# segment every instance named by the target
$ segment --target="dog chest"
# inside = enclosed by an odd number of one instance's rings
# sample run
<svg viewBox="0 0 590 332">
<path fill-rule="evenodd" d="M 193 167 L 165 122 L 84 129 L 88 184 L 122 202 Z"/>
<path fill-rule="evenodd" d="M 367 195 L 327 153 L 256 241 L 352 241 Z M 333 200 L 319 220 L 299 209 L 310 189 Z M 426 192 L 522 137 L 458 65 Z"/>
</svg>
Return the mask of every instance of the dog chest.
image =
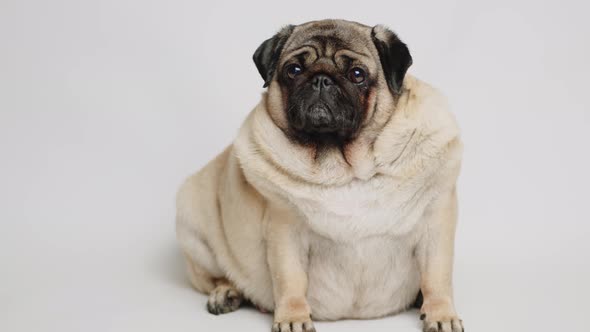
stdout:
<svg viewBox="0 0 590 332">
<path fill-rule="evenodd" d="M 430 195 L 420 187 L 405 183 L 398 183 L 394 179 L 384 176 L 377 176 L 365 181 L 357 179 L 346 185 L 337 187 L 312 187 L 289 193 L 296 207 L 306 220 L 307 225 L 315 232 L 325 237 L 345 242 L 370 236 L 378 236 L 389 235 L 404 236 L 411 231 L 418 222 Z"/>
</svg>

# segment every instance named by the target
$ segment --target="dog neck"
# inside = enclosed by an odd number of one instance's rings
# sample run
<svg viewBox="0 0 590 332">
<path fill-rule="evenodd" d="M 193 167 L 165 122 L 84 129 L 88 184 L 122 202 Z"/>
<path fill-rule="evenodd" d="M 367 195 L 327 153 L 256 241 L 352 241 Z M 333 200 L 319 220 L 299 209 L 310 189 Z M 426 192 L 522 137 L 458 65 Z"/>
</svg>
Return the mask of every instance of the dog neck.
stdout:
<svg viewBox="0 0 590 332">
<path fill-rule="evenodd" d="M 240 132 L 240 136 L 236 141 L 239 157 L 245 162 L 262 160 L 300 182 L 325 186 L 344 185 L 356 179 L 366 181 L 379 174 L 396 176 L 414 164 L 413 160 L 420 142 L 429 141 L 422 138 L 438 132 L 452 137 L 456 134 L 454 128 L 447 128 L 441 132 L 439 127 L 449 123 L 448 119 L 435 114 L 425 117 L 423 108 L 421 99 L 425 98 L 435 101 L 439 98 L 426 98 L 431 89 L 422 87 L 413 79 L 409 79 L 405 90 L 395 104 L 382 105 L 371 126 L 363 129 L 356 138 L 344 146 L 310 146 L 293 143 L 267 111 L 265 97 L 250 114 Z M 434 104 L 425 108 L 436 110 L 440 108 Z M 436 149 L 427 144 L 421 148 Z M 416 93 L 426 95 L 416 98 Z M 439 119 L 434 122 L 427 119 Z M 435 126 L 430 128 L 429 123 Z"/>
</svg>

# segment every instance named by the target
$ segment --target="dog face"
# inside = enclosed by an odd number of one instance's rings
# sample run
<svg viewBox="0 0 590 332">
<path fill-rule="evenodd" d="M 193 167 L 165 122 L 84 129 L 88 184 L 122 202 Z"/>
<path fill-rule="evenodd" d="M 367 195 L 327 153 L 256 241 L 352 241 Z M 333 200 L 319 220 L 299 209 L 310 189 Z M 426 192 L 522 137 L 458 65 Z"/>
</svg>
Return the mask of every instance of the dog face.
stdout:
<svg viewBox="0 0 590 332">
<path fill-rule="evenodd" d="M 405 73 L 411 64 L 412 60 L 406 45 L 400 41 L 394 33 L 380 26 L 373 28 L 352 22 L 337 20 L 326 20 L 307 23 L 299 26 L 287 26 L 273 37 L 265 41 L 255 52 L 254 61 L 265 82 L 265 87 L 270 86 L 268 94 L 276 94 L 281 96 L 270 96 L 275 100 L 280 98 L 280 103 L 272 106 L 274 112 L 280 112 L 281 123 L 285 133 L 297 143 L 308 145 L 334 145 L 343 146 L 355 138 L 376 106 L 375 96 L 384 90 L 392 96 L 399 95 Z"/>
</svg>

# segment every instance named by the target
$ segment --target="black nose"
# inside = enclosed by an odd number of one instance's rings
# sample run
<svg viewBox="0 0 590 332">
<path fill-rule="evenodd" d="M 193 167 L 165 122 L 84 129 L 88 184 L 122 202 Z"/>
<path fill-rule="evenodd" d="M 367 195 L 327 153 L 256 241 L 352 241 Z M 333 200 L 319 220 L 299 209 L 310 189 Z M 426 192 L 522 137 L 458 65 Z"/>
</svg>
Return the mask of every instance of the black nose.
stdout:
<svg viewBox="0 0 590 332">
<path fill-rule="evenodd" d="M 319 74 L 313 77 L 312 84 L 314 90 L 318 90 L 324 89 L 330 86 L 334 85 L 334 83 L 332 79 L 328 76 L 323 74 Z"/>
</svg>

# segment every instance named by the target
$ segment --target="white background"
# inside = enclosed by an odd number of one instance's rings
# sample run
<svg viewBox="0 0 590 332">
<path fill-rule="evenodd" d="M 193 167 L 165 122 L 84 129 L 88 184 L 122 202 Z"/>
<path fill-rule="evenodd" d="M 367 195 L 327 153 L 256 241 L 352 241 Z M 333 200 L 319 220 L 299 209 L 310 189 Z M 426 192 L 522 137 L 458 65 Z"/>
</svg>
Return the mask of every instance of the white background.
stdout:
<svg viewBox="0 0 590 332">
<path fill-rule="evenodd" d="M 330 17 L 391 26 L 409 46 L 415 60 L 409 72 L 437 86 L 448 95 L 461 126 L 466 147 L 460 186 L 461 215 L 457 241 L 455 288 L 457 306 L 468 331 L 587 331 L 590 293 L 590 175 L 589 28 L 587 2 L 497 1 L 385 1 L 381 4 L 365 1 L 226 2 L 113 0 L 95 1 L 52 1 L 0 0 L 0 331 L 269 331 L 272 317 L 249 309 L 218 317 L 206 314 L 205 297 L 190 290 L 174 236 L 174 195 L 183 178 L 198 169 L 231 142 L 244 118 L 260 97 L 262 82 L 250 57 L 258 45 L 285 24 Z M 318 331 L 420 331 L 418 316 L 415 311 L 381 320 L 317 323 Z"/>
</svg>

